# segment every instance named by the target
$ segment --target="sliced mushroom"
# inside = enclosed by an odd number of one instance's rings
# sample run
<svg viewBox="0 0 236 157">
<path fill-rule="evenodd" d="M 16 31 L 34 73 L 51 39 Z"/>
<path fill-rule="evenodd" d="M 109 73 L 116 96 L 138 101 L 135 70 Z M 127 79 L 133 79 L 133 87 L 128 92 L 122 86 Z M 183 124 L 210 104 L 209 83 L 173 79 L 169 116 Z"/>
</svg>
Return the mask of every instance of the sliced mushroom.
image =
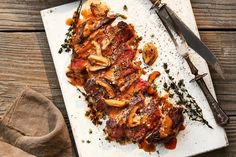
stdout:
<svg viewBox="0 0 236 157">
<path fill-rule="evenodd" d="M 141 124 L 141 117 L 136 114 L 136 113 L 139 108 L 139 106 L 135 106 L 131 109 L 128 119 L 128 125 L 129 127 L 133 127 L 137 126 Z"/>
<path fill-rule="evenodd" d="M 104 40 L 103 39 L 101 43 L 102 47 L 102 50 L 104 50 L 111 44 L 111 40 L 110 40 L 106 38 Z"/>
<path fill-rule="evenodd" d="M 127 101 L 123 100 L 108 99 L 104 99 L 104 101 L 107 105 L 115 107 L 123 107 L 127 105 L 128 104 Z"/>
<path fill-rule="evenodd" d="M 110 66 L 110 60 L 107 58 L 100 55 L 90 55 L 88 58 L 89 61 L 93 64 L 101 66 L 106 67 Z"/>
<path fill-rule="evenodd" d="M 111 85 L 104 81 L 99 79 L 100 80 L 96 80 L 96 84 L 100 85 L 100 86 L 104 87 L 107 92 L 109 96 L 109 98 L 114 98 L 115 97 L 115 93 Z"/>
<path fill-rule="evenodd" d="M 96 66 L 89 65 L 87 68 L 87 70 L 93 72 L 107 68 L 104 66 L 100 66 L 94 65 Z"/>
<path fill-rule="evenodd" d="M 114 83 L 115 79 L 115 74 L 114 70 L 115 72 L 114 68 L 112 68 L 110 69 L 104 73 L 104 78 L 105 78 L 113 83 Z"/>
<path fill-rule="evenodd" d="M 143 59 L 145 63 L 145 64 L 152 65 L 154 63 L 158 56 L 158 52 L 156 47 L 153 43 L 149 42 L 150 43 L 146 43 L 143 48 L 142 55 Z"/>
<path fill-rule="evenodd" d="M 101 47 L 97 42 L 93 41 L 92 40 L 92 44 L 95 46 L 97 55 L 101 55 Z"/>
</svg>

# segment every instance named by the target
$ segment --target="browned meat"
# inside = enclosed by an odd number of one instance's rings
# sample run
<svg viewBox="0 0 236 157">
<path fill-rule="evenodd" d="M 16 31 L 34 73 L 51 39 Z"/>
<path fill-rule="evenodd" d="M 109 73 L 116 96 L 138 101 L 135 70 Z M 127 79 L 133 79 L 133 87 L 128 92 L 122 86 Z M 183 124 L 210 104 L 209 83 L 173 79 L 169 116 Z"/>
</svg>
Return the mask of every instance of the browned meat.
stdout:
<svg viewBox="0 0 236 157">
<path fill-rule="evenodd" d="M 142 126 L 138 126 L 133 128 L 129 128 L 126 130 L 126 134 L 127 138 L 134 142 L 138 142 L 145 138 L 147 131 L 148 130 L 146 126 L 144 125 L 140 125 Z"/>
<path fill-rule="evenodd" d="M 120 141 L 124 140 L 125 136 L 126 138 L 125 133 L 125 129 L 121 126 L 118 125 L 116 121 L 111 119 L 112 120 L 108 120 L 106 124 L 107 128 L 106 126 L 106 132 L 110 135 L 107 137 L 111 140 L 115 139 L 116 141 Z"/>
<path fill-rule="evenodd" d="M 173 108 L 168 112 L 169 113 L 165 116 L 169 118 L 164 118 L 162 123 L 161 124 L 156 126 L 153 130 L 148 136 L 147 138 L 148 142 L 152 143 L 161 142 L 167 142 L 169 141 L 176 136 L 179 131 L 180 127 L 183 123 L 184 117 L 183 118 L 182 108 Z"/>
<path fill-rule="evenodd" d="M 169 116 L 172 120 L 173 121 L 172 128 L 173 129 L 179 128 L 182 124 L 184 120 L 183 113 L 182 115 L 183 109 L 181 108 L 172 108 L 169 112 L 168 114 Z"/>
<path fill-rule="evenodd" d="M 152 85 L 154 81 L 160 74 L 158 71 L 152 73 L 147 81 L 140 78 L 145 72 L 141 67 L 141 62 L 135 62 L 135 57 L 137 52 L 138 42 L 136 41 L 137 35 L 133 26 L 122 21 L 113 27 L 111 23 L 116 19 L 116 15 L 109 15 L 108 7 L 104 6 L 99 6 L 102 4 L 92 4 L 91 9 L 84 18 L 79 20 L 74 34 L 70 42 L 73 52 L 71 63 L 67 75 L 74 86 L 83 86 L 86 92 L 86 100 L 88 101 L 89 113 L 89 118 L 97 125 L 103 117 L 108 117 L 105 128 L 104 129 L 108 139 L 122 143 L 127 142 L 150 143 L 152 144 L 169 140 L 176 136 L 179 131 L 184 119 L 183 117 L 182 108 L 175 107 L 164 98 L 159 97 L 157 92 Z M 145 58 L 148 64 L 152 64 L 155 60 L 157 56 L 157 49 L 152 44 L 152 50 L 145 48 L 146 54 Z M 156 53 L 148 53 L 152 51 Z"/>
<path fill-rule="evenodd" d="M 72 39 L 72 45 L 78 44 L 82 44 L 90 35 L 100 28 L 113 22 L 117 17 L 115 16 L 112 16 L 108 17 L 103 17 L 102 19 L 98 18 L 91 18 L 87 20 L 81 24 L 76 28 L 76 34 Z"/>
</svg>

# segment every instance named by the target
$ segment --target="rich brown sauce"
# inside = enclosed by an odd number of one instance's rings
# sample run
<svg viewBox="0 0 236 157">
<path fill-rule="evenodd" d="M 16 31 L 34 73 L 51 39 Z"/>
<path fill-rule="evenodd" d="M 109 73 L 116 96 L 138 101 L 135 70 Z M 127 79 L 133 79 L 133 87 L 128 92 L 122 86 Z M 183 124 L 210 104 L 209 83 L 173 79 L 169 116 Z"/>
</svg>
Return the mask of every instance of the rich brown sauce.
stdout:
<svg viewBox="0 0 236 157">
<path fill-rule="evenodd" d="M 172 150 L 176 148 L 177 143 L 177 139 L 175 138 L 174 138 L 169 142 L 164 144 L 166 149 L 168 149 Z"/>
<path fill-rule="evenodd" d="M 139 148 L 144 150 L 146 152 L 155 152 L 156 150 L 156 146 L 153 144 L 151 144 L 144 140 L 143 142 L 139 143 Z"/>
<path fill-rule="evenodd" d="M 181 131 L 185 130 L 186 126 L 184 126 L 183 123 L 180 127 L 179 131 Z"/>
<path fill-rule="evenodd" d="M 121 111 L 121 109 L 115 108 L 111 108 L 108 112 L 109 117 L 111 118 L 115 118 Z"/>
</svg>

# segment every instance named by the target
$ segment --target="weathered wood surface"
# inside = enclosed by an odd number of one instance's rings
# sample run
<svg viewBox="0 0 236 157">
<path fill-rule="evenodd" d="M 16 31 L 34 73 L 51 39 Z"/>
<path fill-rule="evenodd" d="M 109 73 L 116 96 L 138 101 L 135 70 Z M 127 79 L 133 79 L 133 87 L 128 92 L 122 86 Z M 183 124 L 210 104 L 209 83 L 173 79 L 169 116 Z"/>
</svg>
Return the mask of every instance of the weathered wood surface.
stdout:
<svg viewBox="0 0 236 157">
<path fill-rule="evenodd" d="M 192 5 L 194 13 L 198 26 L 198 28 L 203 29 L 236 29 L 236 0 L 191 0 Z"/>
<path fill-rule="evenodd" d="M 1 0 L 0 3 L 0 118 L 4 111 L 14 99 L 21 90 L 27 85 L 38 91 L 53 101 L 62 112 L 65 118 L 67 124 L 69 124 L 63 100 L 50 53 L 39 11 L 40 10 L 73 1 L 74 0 Z M 231 157 L 235 156 L 236 150 L 236 0 L 228 0 L 224 1 L 220 0 L 191 0 L 194 12 L 200 32 L 201 36 L 203 40 L 215 54 L 219 59 L 225 71 L 226 80 L 222 80 L 211 68 L 211 73 L 219 102 L 221 103 L 223 108 L 230 116 L 231 120 L 229 125 L 225 127 L 229 139 L 230 145 L 229 147 L 201 155 L 198 157 Z"/>
<path fill-rule="evenodd" d="M 14 0 L 16 1 L 10 0 L 0 0 L 0 30 L 40 30 L 44 30 L 39 11 L 43 9 L 48 8 L 73 1 L 74 0 Z M 211 28 L 218 29 L 236 29 L 236 0 L 191 0 L 193 8 L 194 13 L 197 21 L 198 27 L 201 29 Z"/>
<path fill-rule="evenodd" d="M 211 73 L 218 99 L 222 105 L 229 115 L 236 115 L 236 31 L 222 32 L 217 31 L 219 32 L 212 31 L 214 32 L 200 32 L 202 40 L 205 42 L 208 47 L 212 50 L 219 60 L 222 66 L 225 73 L 225 80 L 221 79 L 217 73 L 213 70 L 211 68 Z"/>
<path fill-rule="evenodd" d="M 74 1 L 72 0 L 14 0 L 1 0 L 0 3 L 0 30 L 24 30 L 22 31 L 29 30 L 44 30 L 40 14 L 40 10 L 56 6 Z"/>
</svg>

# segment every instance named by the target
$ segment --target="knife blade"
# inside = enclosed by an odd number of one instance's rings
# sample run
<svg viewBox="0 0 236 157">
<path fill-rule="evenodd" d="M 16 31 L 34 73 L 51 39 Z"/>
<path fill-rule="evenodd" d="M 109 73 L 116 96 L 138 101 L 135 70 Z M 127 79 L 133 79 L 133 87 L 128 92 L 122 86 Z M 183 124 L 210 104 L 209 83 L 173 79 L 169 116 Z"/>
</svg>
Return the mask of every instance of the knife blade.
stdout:
<svg viewBox="0 0 236 157">
<path fill-rule="evenodd" d="M 162 21 L 166 21 L 173 31 L 176 26 L 182 34 L 186 41 L 188 45 L 204 59 L 208 64 L 214 68 L 217 73 L 224 79 L 224 73 L 219 63 L 219 62 L 215 56 L 210 50 L 185 24 L 167 5 L 163 4 L 160 3 L 161 0 L 151 0 L 152 4 L 153 2 L 153 7 L 151 8 L 156 8 L 156 11 L 160 19 L 162 19 Z M 170 18 L 171 16 L 171 20 Z M 174 25 L 175 22 L 175 26 Z"/>
<path fill-rule="evenodd" d="M 203 92 L 208 102 L 213 113 L 213 115 L 218 125 L 219 124 L 220 126 L 224 126 L 229 123 L 229 118 L 220 106 L 220 105 L 212 95 L 209 90 L 203 78 L 203 77 L 207 75 L 205 74 L 202 75 L 198 74 L 198 70 L 194 65 L 191 60 L 189 56 L 189 52 L 188 45 L 180 31 L 177 29 L 179 28 L 173 27 L 177 30 L 175 30 L 178 34 L 180 36 L 181 42 L 182 43 L 178 44 L 171 31 L 167 22 L 161 19 L 162 22 L 170 36 L 178 51 L 181 55 L 185 59 L 188 64 L 192 74 L 196 76 L 195 77 L 193 80 L 195 80 Z M 173 22 L 175 27 L 176 24 Z"/>
</svg>

